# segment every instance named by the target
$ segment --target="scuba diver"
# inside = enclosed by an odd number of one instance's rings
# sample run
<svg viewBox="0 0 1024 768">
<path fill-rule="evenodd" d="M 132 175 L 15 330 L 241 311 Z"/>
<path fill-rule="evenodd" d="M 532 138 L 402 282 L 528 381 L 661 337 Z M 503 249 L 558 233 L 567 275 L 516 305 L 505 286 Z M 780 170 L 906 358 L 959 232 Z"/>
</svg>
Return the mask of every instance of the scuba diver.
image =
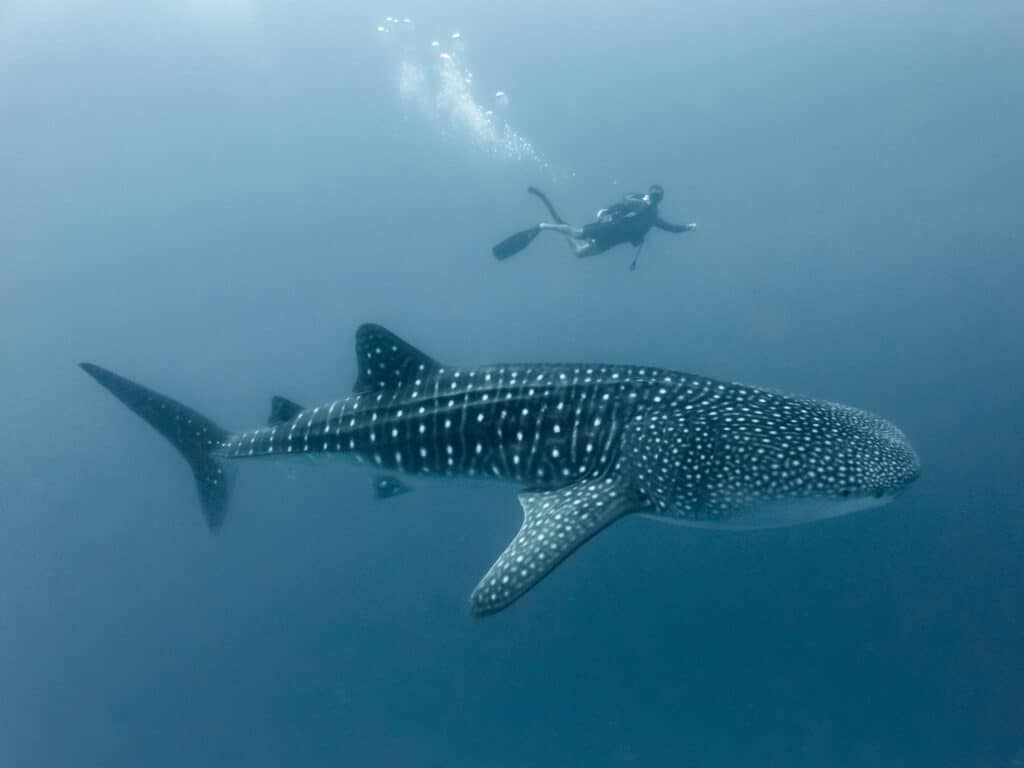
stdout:
<svg viewBox="0 0 1024 768">
<path fill-rule="evenodd" d="M 645 194 L 629 194 L 622 201 L 597 211 L 596 220 L 581 227 L 575 227 L 566 223 L 559 215 L 546 195 L 535 187 L 529 187 L 527 192 L 541 199 L 555 223 L 544 222 L 510 236 L 492 249 L 496 258 L 504 260 L 526 248 L 542 230 L 552 231 L 566 236 L 576 256 L 581 258 L 602 253 L 617 245 L 628 243 L 636 247 L 637 251 L 630 269 L 634 270 L 646 235 L 654 227 L 668 232 L 681 233 L 696 229 L 696 223 L 675 225 L 662 220 L 657 207 L 664 195 L 663 188 L 653 184 Z"/>
</svg>

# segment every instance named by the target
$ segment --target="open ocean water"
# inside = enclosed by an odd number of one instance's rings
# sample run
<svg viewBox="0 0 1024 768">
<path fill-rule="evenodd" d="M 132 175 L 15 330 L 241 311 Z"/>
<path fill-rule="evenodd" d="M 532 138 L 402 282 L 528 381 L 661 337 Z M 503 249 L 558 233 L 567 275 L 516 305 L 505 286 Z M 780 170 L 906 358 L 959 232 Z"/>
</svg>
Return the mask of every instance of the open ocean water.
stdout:
<svg viewBox="0 0 1024 768">
<path fill-rule="evenodd" d="M 0 766 L 791 767 L 1024 767 L 1024 354 L 1024 75 L 1024 5 L 1012 0 L 820 2 L 407 2 L 211 0 L 0 0 Z M 347 395 L 356 376 L 353 335 L 361 322 L 382 323 L 438 359 L 459 364 L 562 360 L 655 365 L 856 405 L 884 415 L 905 430 L 922 460 L 922 477 L 892 505 L 803 526 L 743 533 L 688 529 L 633 515 L 596 537 L 517 603 L 493 617 L 472 618 L 467 596 L 519 526 L 521 512 L 511 485 L 449 481 L 376 502 L 368 473 L 341 461 L 256 462 L 241 467 L 227 521 L 216 535 L 206 531 L 188 469 L 166 442 L 75 367 L 89 359 L 178 398 L 231 429 L 263 424 L 274 393 L 312 404 Z M 544 214 L 525 187 L 541 186 L 571 222 L 655 182 L 665 187 L 664 218 L 700 224 L 693 234 L 651 233 L 633 273 L 630 247 L 579 260 L 552 234 L 504 263 L 489 248 Z"/>
</svg>

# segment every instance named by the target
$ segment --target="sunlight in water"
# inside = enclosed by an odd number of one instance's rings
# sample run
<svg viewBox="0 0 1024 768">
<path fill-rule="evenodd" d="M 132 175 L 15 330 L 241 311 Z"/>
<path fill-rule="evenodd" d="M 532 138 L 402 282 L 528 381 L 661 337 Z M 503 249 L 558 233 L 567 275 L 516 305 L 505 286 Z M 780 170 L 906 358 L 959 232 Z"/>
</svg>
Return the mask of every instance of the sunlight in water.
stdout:
<svg viewBox="0 0 1024 768">
<path fill-rule="evenodd" d="M 412 22 L 409 18 L 388 17 L 376 28 L 380 37 L 395 53 L 397 60 L 397 90 L 403 102 L 414 108 L 420 117 L 431 123 L 441 135 L 470 145 L 502 160 L 530 162 L 547 171 L 552 171 L 549 164 L 528 139 L 512 127 L 507 117 L 511 102 L 505 90 L 495 90 L 489 98 L 477 98 L 473 74 L 468 65 L 465 50 L 465 39 L 460 31 L 422 43 Z"/>
</svg>

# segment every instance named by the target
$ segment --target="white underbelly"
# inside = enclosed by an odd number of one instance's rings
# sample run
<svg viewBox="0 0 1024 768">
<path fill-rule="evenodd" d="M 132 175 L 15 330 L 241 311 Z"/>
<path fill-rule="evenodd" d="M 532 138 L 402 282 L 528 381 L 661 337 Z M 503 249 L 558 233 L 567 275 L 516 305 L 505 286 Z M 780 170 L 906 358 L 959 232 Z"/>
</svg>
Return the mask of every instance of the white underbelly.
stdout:
<svg viewBox="0 0 1024 768">
<path fill-rule="evenodd" d="M 889 503 L 893 497 L 886 496 L 881 498 L 865 497 L 832 500 L 814 499 L 794 499 L 769 501 L 746 507 L 720 519 L 696 519 L 658 515 L 648 515 L 661 521 L 691 527 L 728 530 L 755 530 L 799 525 L 849 514 Z"/>
</svg>

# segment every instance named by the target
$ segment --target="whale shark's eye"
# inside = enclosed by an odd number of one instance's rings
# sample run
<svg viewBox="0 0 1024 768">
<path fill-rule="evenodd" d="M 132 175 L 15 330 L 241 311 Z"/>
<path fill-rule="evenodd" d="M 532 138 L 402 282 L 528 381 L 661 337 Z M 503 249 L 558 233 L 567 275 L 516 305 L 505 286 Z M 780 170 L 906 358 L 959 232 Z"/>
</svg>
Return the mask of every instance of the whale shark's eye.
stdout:
<svg viewBox="0 0 1024 768">
<path fill-rule="evenodd" d="M 849 497 L 850 493 L 849 489 L 842 489 L 844 490 L 840 491 L 840 496 L 845 497 Z"/>
</svg>

